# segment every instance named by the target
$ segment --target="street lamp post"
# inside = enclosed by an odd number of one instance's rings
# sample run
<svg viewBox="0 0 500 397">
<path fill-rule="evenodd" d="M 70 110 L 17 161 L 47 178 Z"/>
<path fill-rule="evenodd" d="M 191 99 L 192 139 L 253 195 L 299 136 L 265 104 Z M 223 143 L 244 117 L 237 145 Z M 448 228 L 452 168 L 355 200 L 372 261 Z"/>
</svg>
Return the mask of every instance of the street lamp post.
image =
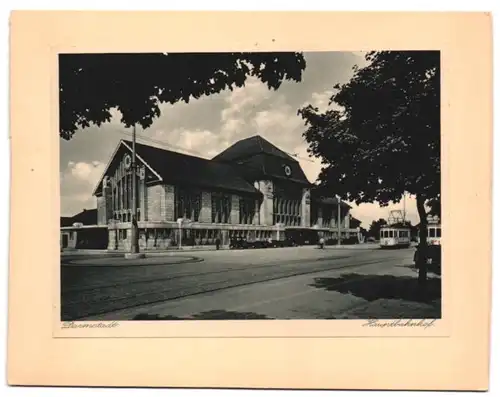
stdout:
<svg viewBox="0 0 500 397">
<path fill-rule="evenodd" d="M 341 244 L 341 207 L 340 202 L 341 204 L 340 197 L 341 196 L 337 196 L 338 208 L 338 239 L 337 243 L 339 247 Z"/>
<path fill-rule="evenodd" d="M 127 258 L 132 259 L 144 257 L 144 254 L 139 253 L 139 238 L 137 216 L 137 177 L 136 154 L 136 128 L 135 124 L 133 128 L 132 141 L 132 157 L 131 164 L 132 186 L 132 191 L 131 210 L 132 214 L 131 225 L 131 239 L 130 252 L 124 256 Z"/>
<path fill-rule="evenodd" d="M 181 250 L 182 248 L 182 230 L 183 218 L 178 218 L 177 221 L 179 228 L 179 240 L 178 249 Z"/>
<path fill-rule="evenodd" d="M 131 253 L 135 254 L 139 252 L 138 236 L 137 211 L 137 189 L 136 180 L 137 176 L 136 159 L 136 127 L 135 124 L 133 128 L 132 151 L 132 162 L 131 166 L 132 178 L 132 198 L 131 202 L 132 206 L 132 218 L 131 241 Z"/>
</svg>

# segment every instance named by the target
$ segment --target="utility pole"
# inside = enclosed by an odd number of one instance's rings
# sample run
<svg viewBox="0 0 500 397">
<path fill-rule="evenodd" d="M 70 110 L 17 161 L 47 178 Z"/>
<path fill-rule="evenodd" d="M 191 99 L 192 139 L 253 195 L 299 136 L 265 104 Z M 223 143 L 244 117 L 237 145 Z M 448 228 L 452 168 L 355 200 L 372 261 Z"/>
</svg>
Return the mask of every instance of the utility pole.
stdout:
<svg viewBox="0 0 500 397">
<path fill-rule="evenodd" d="M 340 196 L 337 196 L 338 206 L 338 239 L 337 243 L 340 247 L 341 243 L 341 205 Z"/>
<path fill-rule="evenodd" d="M 131 208 L 132 212 L 131 227 L 131 237 L 130 252 L 124 256 L 127 258 L 134 259 L 139 258 L 145 256 L 139 253 L 139 238 L 137 216 L 137 175 L 136 152 L 136 127 L 135 123 L 133 127 L 132 142 L 132 157 L 131 164 L 132 186 L 132 193 Z"/>
<path fill-rule="evenodd" d="M 132 217 L 131 240 L 131 253 L 134 254 L 139 252 L 138 235 L 137 212 L 137 175 L 136 152 L 136 127 L 135 123 L 133 127 L 132 144 L 132 162 L 131 166 L 132 170 Z"/>
<path fill-rule="evenodd" d="M 403 222 L 406 226 L 406 192 L 404 192 L 403 199 Z"/>
</svg>

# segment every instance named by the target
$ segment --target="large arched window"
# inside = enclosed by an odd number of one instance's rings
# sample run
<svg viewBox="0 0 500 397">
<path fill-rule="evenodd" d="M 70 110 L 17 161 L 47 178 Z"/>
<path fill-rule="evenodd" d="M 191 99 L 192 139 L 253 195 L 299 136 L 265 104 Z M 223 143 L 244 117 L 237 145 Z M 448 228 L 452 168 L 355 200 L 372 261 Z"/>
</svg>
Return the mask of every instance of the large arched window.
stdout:
<svg viewBox="0 0 500 397">
<path fill-rule="evenodd" d="M 229 194 L 217 192 L 211 192 L 212 210 L 212 223 L 230 223 L 231 203 L 231 195 Z"/>
<path fill-rule="evenodd" d="M 251 196 L 250 198 L 246 197 L 241 197 L 239 201 L 239 219 L 240 219 L 239 223 L 244 224 L 252 224 L 254 219 L 255 211 L 255 201 Z"/>
<path fill-rule="evenodd" d="M 175 219 L 181 218 L 190 219 L 191 221 L 198 222 L 201 209 L 201 191 L 196 189 L 192 189 L 180 187 L 176 187 L 175 192 Z"/>
</svg>

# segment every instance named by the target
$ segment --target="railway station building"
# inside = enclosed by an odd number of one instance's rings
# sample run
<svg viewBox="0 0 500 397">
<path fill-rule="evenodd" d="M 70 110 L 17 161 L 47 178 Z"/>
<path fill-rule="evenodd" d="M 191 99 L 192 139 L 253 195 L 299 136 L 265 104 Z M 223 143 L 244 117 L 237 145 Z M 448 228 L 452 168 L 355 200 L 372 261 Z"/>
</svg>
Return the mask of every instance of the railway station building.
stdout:
<svg viewBox="0 0 500 397">
<path fill-rule="evenodd" d="M 166 249 L 170 247 L 214 245 L 217 238 L 224 247 L 234 238 L 242 238 L 248 241 L 292 239 L 300 244 L 315 243 L 320 235 L 326 239 L 337 238 L 339 227 L 343 239 L 357 236 L 358 229 L 350 228 L 350 206 L 340 201 L 340 219 L 338 215 L 339 202 L 334 197 L 320 197 L 305 175 L 298 161 L 260 136 L 255 136 L 239 141 L 209 160 L 143 144 L 136 143 L 136 170 L 137 214 L 140 250 Z M 97 218 L 95 228 L 107 228 L 107 250 L 128 250 L 131 244 L 132 196 L 132 179 L 131 168 L 132 142 L 121 139 L 112 155 L 102 176 L 93 193 L 97 200 Z"/>
</svg>

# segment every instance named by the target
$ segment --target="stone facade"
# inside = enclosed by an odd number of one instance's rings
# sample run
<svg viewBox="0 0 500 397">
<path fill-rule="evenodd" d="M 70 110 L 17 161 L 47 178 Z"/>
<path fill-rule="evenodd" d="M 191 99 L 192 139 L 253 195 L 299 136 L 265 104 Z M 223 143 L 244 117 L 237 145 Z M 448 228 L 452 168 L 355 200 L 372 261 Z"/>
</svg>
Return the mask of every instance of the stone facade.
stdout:
<svg viewBox="0 0 500 397">
<path fill-rule="evenodd" d="M 162 212 L 163 220 L 170 221 L 175 221 L 174 216 L 175 218 L 175 187 L 171 185 L 165 185 L 164 188 L 164 211 Z"/>
<path fill-rule="evenodd" d="M 199 221 L 203 223 L 210 223 L 211 221 L 211 210 L 212 206 L 211 199 L 211 193 L 206 191 L 202 191 L 202 204 L 201 208 Z"/>
<path fill-rule="evenodd" d="M 97 213 L 98 215 L 97 220 L 97 224 L 100 225 L 107 224 L 106 203 L 105 197 L 103 196 L 99 196 L 101 197 L 97 197 Z"/>
<path fill-rule="evenodd" d="M 113 217 L 111 190 L 110 186 L 109 186 L 106 181 L 103 185 L 103 192 L 102 196 L 97 197 L 97 225 L 107 225 L 110 219 L 114 218 Z"/>
<path fill-rule="evenodd" d="M 304 188 L 302 192 L 301 209 L 301 226 L 304 227 L 311 227 L 310 210 L 311 197 L 310 195 L 311 193 L 309 188 Z"/>
<path fill-rule="evenodd" d="M 230 223 L 233 224 L 239 224 L 240 222 L 239 215 L 239 198 L 241 198 L 237 195 L 233 194 L 231 196 L 231 202 Z"/>
<path fill-rule="evenodd" d="M 260 205 L 259 214 L 260 224 L 269 226 L 273 224 L 273 200 L 274 196 L 273 191 L 273 185 L 272 181 L 267 180 L 265 181 L 256 181 L 255 186 L 262 194 L 262 201 Z"/>
<path fill-rule="evenodd" d="M 145 211 L 147 215 L 145 220 L 150 221 L 157 222 L 166 221 L 167 210 L 166 201 L 166 187 L 160 184 L 155 185 L 147 187 L 147 207 Z M 169 220 L 173 221 L 173 217 Z"/>
</svg>

